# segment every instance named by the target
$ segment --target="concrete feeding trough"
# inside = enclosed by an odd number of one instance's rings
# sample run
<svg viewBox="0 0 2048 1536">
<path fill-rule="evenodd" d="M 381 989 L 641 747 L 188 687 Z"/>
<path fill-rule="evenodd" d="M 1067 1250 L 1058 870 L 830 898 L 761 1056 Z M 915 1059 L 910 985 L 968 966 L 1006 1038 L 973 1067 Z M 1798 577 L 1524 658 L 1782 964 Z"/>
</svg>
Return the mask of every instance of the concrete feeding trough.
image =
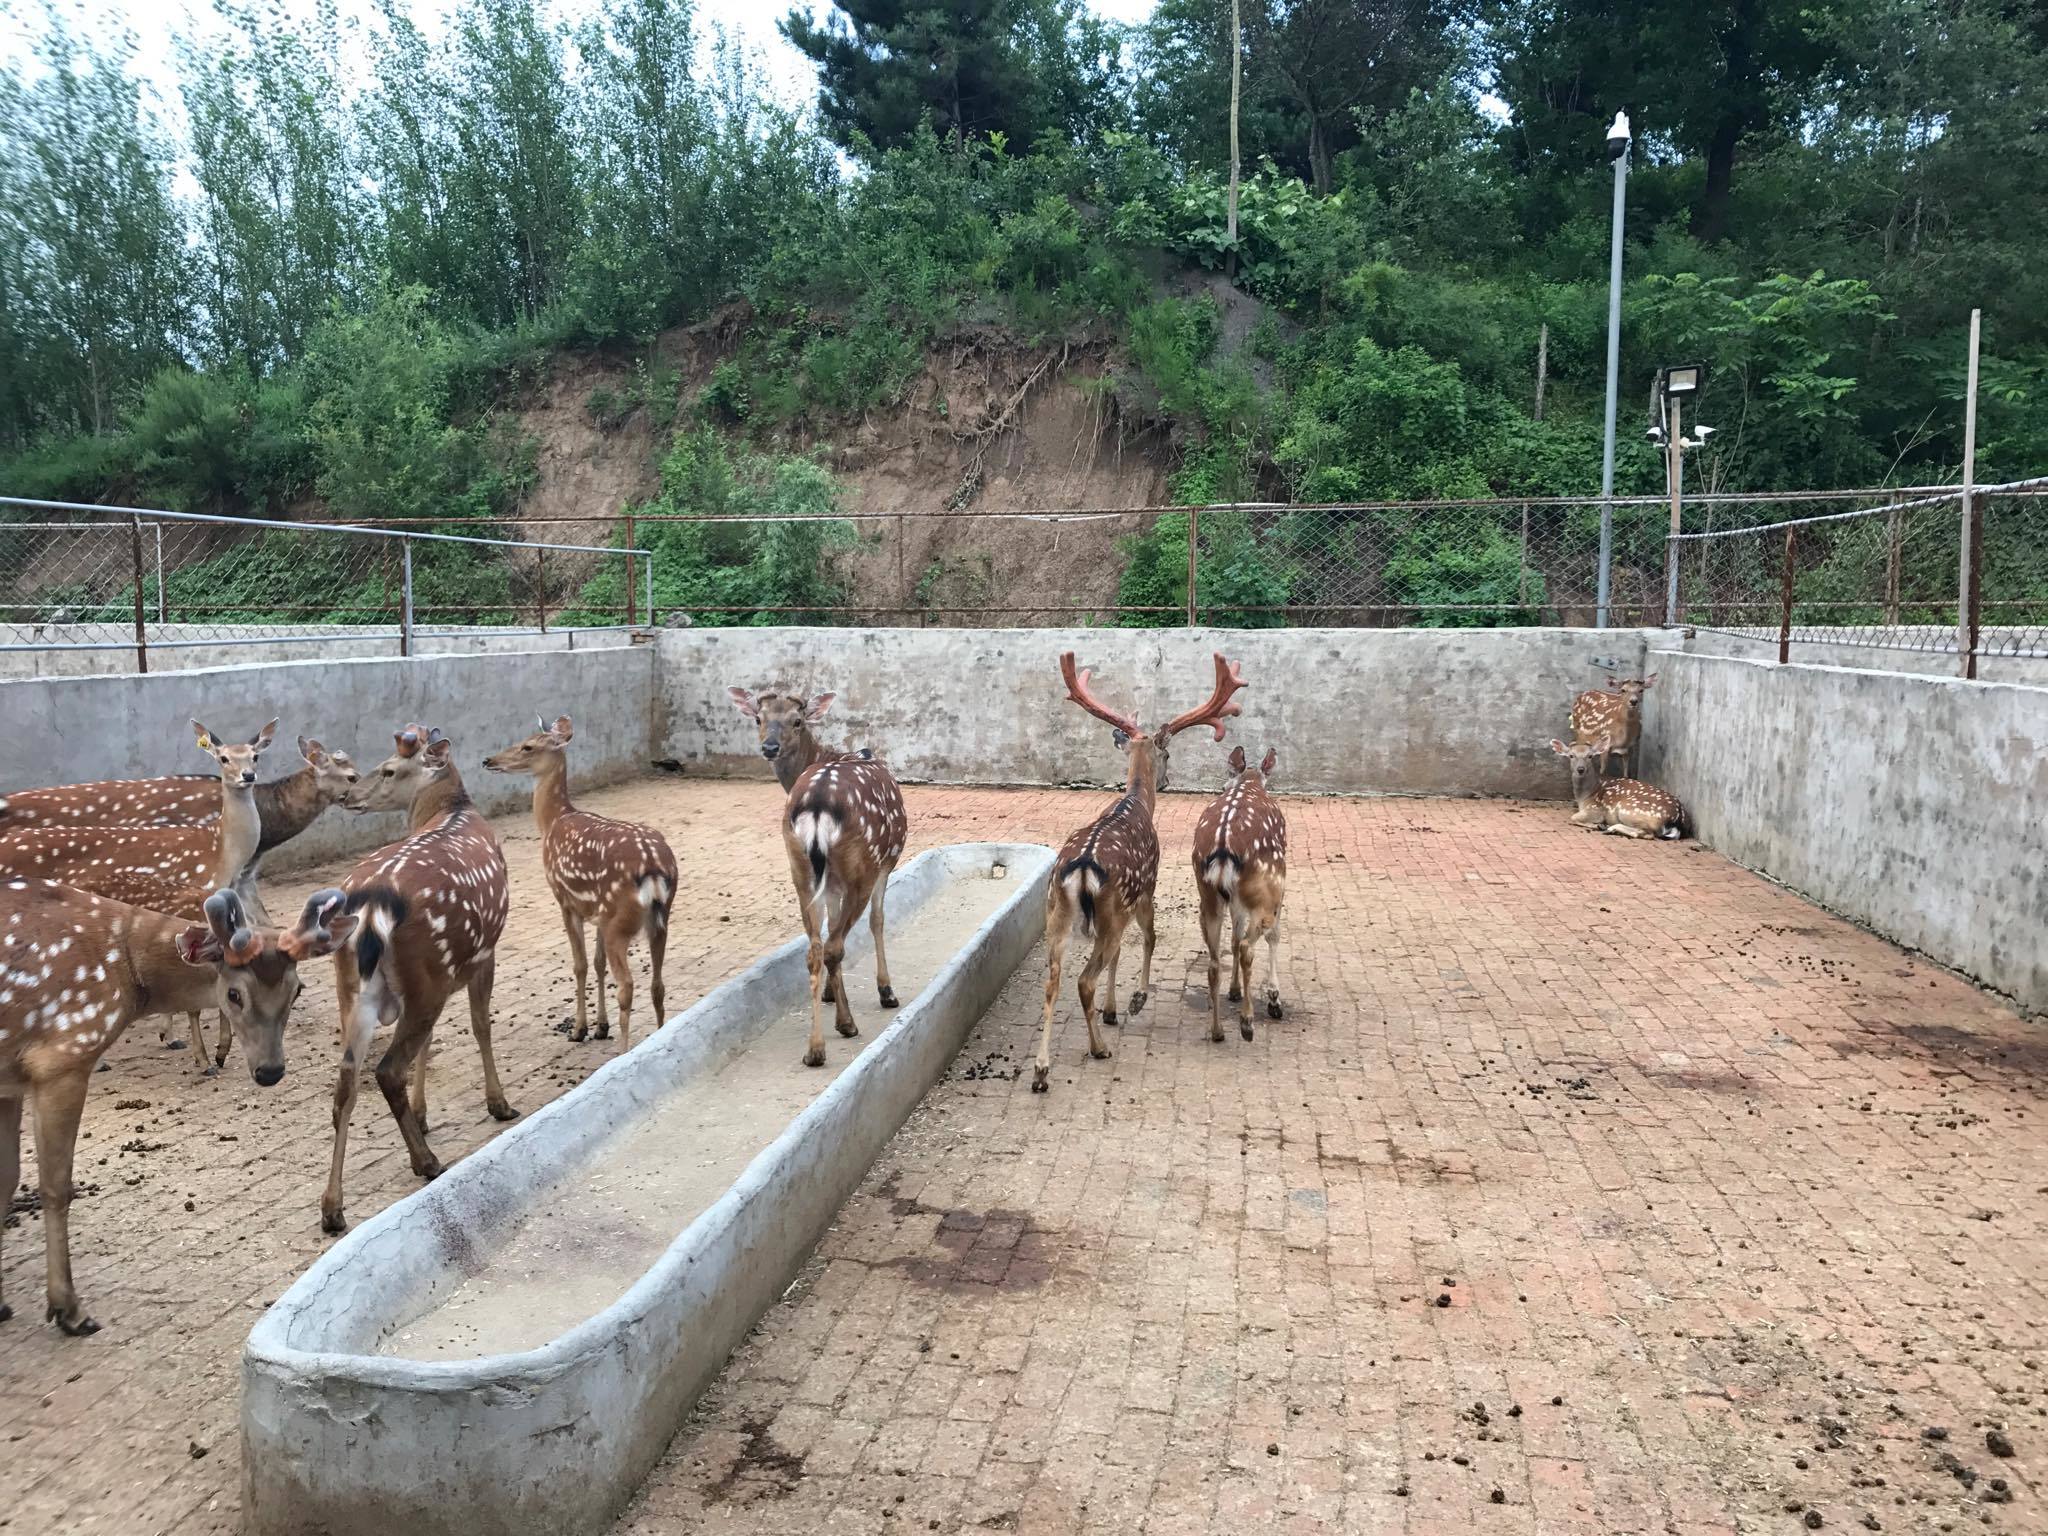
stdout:
<svg viewBox="0 0 2048 1536">
<path fill-rule="evenodd" d="M 899 992 L 922 986 L 891 1019 L 877 1012 L 867 924 L 857 924 L 844 975 L 867 1038 L 847 1041 L 828 1031 L 828 1068 L 800 1065 L 810 1002 L 802 938 L 778 948 L 568 1093 L 346 1236 L 261 1318 L 244 1349 L 242 1414 L 245 1522 L 259 1536 L 598 1532 L 628 1500 L 733 1348 L 787 1286 L 889 1138 L 947 1066 L 975 1022 L 1041 935 L 1052 850 L 1036 845 L 979 843 L 929 850 L 900 869 L 888 887 L 888 957 Z"/>
</svg>

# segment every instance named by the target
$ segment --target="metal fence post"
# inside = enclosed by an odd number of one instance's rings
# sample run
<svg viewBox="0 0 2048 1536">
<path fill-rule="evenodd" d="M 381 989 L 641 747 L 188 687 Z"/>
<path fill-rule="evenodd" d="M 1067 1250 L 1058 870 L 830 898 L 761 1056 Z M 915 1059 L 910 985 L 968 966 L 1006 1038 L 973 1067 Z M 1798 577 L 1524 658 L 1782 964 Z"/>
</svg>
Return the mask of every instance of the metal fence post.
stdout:
<svg viewBox="0 0 2048 1536">
<path fill-rule="evenodd" d="M 1682 495 L 1682 405 L 1675 396 L 1671 401 L 1667 455 L 1670 487 L 1670 506 L 1669 537 L 1667 541 L 1666 600 L 1665 624 L 1668 628 L 1678 623 L 1679 577 L 1679 545 L 1676 538 L 1682 531 L 1681 499 Z"/>
<path fill-rule="evenodd" d="M 539 625 L 539 630 L 542 635 L 547 634 L 547 597 L 545 555 L 545 548 L 536 549 L 536 568 L 535 583 Z"/>
<path fill-rule="evenodd" d="M 138 672 L 146 674 L 148 670 L 148 660 L 144 602 L 143 546 L 140 517 L 131 517 L 131 539 L 133 590 L 133 619 Z"/>
<path fill-rule="evenodd" d="M 656 622 L 654 595 L 654 560 L 651 551 L 645 562 L 643 579 L 645 587 L 645 610 L 648 624 L 651 628 Z"/>
<path fill-rule="evenodd" d="M 624 517 L 626 554 L 625 558 L 626 624 L 630 629 L 637 623 L 637 595 L 635 583 L 636 571 L 635 557 L 631 552 L 636 543 L 635 532 L 635 518 L 629 511 Z M 652 615 L 650 606 L 649 618 L 651 623 Z"/>
<path fill-rule="evenodd" d="M 157 616 L 160 627 L 167 623 L 166 592 L 163 551 L 163 530 L 161 522 L 156 522 L 153 527 L 155 542 L 157 593 Z"/>
<path fill-rule="evenodd" d="M 413 606 L 414 590 L 411 539 L 401 537 L 400 543 L 402 555 L 402 596 L 400 642 L 400 655 L 408 658 L 412 652 L 413 629 L 414 619 Z"/>
<path fill-rule="evenodd" d="M 1188 533 L 1187 556 L 1188 573 L 1187 586 L 1187 614 L 1186 621 L 1189 627 L 1195 627 L 1198 623 L 1197 585 L 1198 573 L 1197 543 L 1198 539 L 1198 509 L 1190 508 L 1188 514 Z"/>
<path fill-rule="evenodd" d="M 1975 514 L 1974 475 L 1981 324 L 1981 309 L 1972 309 L 1969 334 L 1966 391 L 1966 407 L 1959 534 L 1960 550 L 1958 608 L 1958 645 L 1961 675 L 1966 679 L 1975 678 L 1977 635 L 1975 621 L 1978 610 L 1976 589 L 1979 566 L 1976 547 L 1978 529 Z"/>
<path fill-rule="evenodd" d="M 1778 661 L 1781 665 L 1788 662 L 1791 633 L 1795 571 L 1795 527 L 1787 527 L 1785 532 L 1781 600 L 1781 618 L 1779 634 Z"/>
</svg>

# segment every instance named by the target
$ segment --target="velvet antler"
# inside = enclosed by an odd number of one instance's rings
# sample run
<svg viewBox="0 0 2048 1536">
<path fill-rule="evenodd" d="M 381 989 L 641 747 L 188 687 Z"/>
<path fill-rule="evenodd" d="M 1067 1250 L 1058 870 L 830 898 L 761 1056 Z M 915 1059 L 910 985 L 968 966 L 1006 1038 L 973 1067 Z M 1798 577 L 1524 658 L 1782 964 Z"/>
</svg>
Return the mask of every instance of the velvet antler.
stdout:
<svg viewBox="0 0 2048 1536">
<path fill-rule="evenodd" d="M 1088 682 L 1091 674 L 1089 669 L 1077 669 L 1075 652 L 1066 652 L 1061 655 L 1061 672 L 1066 683 L 1070 700 L 1091 714 L 1133 737 L 1144 734 L 1133 716 L 1118 713 L 1102 703 L 1089 691 Z"/>
<path fill-rule="evenodd" d="M 1231 697 L 1245 686 L 1238 664 L 1229 662 L 1221 652 L 1213 654 L 1216 680 L 1211 698 L 1199 708 L 1176 717 L 1163 728 L 1162 735 L 1171 736 L 1199 725 L 1211 725 L 1219 742 L 1225 735 L 1224 719 L 1240 715 L 1242 706 Z"/>
</svg>

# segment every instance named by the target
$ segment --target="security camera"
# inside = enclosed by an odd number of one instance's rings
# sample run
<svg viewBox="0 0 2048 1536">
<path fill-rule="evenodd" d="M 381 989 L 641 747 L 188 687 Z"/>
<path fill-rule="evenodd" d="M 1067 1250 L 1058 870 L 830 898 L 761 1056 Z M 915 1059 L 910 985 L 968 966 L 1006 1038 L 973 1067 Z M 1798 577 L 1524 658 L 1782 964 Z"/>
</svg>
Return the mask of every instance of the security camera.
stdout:
<svg viewBox="0 0 2048 1536">
<path fill-rule="evenodd" d="M 1703 425 L 1695 425 L 1693 430 L 1698 438 L 1703 441 L 1717 431 L 1715 427 Z"/>
<path fill-rule="evenodd" d="M 1618 111 L 1608 131 L 1607 145 L 1610 162 L 1621 160 L 1627 153 L 1631 140 L 1629 120 L 1625 111 Z"/>
</svg>

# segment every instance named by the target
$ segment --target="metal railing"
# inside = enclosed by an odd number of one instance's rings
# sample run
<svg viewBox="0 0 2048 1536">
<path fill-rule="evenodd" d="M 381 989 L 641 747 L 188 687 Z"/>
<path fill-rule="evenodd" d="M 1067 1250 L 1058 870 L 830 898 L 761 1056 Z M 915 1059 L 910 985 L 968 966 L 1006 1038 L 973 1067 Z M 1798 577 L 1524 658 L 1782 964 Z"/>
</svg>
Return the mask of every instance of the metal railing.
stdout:
<svg viewBox="0 0 2048 1536">
<path fill-rule="evenodd" d="M 353 523 L 292 522 L 0 496 L 0 651 L 131 650 L 144 673 L 152 650 L 387 639 L 408 656 L 419 640 L 475 633 L 518 635 L 631 628 L 650 613 L 654 571 L 650 552 L 626 540 L 605 544 L 390 528 Z M 521 523 L 521 532 L 545 531 L 546 524 Z"/>
</svg>

